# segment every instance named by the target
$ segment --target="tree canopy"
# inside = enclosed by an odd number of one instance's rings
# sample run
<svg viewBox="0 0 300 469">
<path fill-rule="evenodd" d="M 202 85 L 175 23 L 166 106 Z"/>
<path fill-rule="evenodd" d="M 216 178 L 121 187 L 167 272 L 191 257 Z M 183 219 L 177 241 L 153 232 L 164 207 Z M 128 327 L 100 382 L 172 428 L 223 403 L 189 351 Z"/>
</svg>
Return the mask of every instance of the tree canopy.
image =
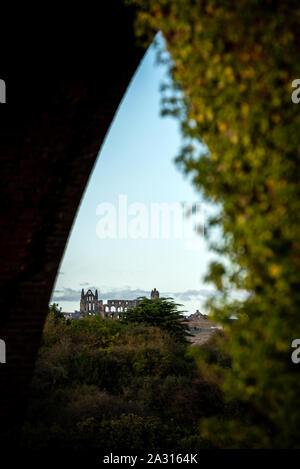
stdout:
<svg viewBox="0 0 300 469">
<path fill-rule="evenodd" d="M 157 327 L 169 333 L 178 341 L 185 343 L 189 334 L 187 321 L 182 311 L 178 311 L 178 307 L 182 306 L 174 302 L 172 298 L 157 298 L 152 300 L 145 297 L 141 297 L 136 307 L 129 310 L 121 314 L 121 322 L 128 324 L 131 323 L 139 323 L 148 324 L 152 326 Z"/>
<path fill-rule="evenodd" d="M 77 449 L 95 449 L 99 451 L 139 451 L 143 449 L 151 451 L 187 449 L 196 442 L 198 447 L 208 448 L 209 443 L 194 434 L 202 417 L 224 412 L 227 408 L 222 399 L 222 394 L 215 384 L 210 384 L 199 375 L 193 356 L 185 345 L 177 342 L 167 332 L 148 324 L 125 324 L 119 321 L 97 316 L 75 320 L 68 324 L 63 320 L 56 321 L 52 312 L 47 317 L 30 392 L 27 413 L 22 436 L 22 448 L 55 450 L 62 448 L 73 451 Z M 212 346 L 211 354 L 215 357 L 214 346 Z M 198 406 L 200 400 L 204 405 Z"/>
</svg>

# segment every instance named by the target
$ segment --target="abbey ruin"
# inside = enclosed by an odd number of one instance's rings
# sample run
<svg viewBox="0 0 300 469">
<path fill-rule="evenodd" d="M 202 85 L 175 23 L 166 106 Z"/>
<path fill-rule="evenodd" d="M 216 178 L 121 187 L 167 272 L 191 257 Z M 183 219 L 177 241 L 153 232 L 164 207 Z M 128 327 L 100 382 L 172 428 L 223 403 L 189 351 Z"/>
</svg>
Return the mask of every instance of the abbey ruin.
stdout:
<svg viewBox="0 0 300 469">
<path fill-rule="evenodd" d="M 91 316 L 100 315 L 104 318 L 108 317 L 113 318 L 119 319 L 120 313 L 125 312 L 129 309 L 134 308 L 138 303 L 139 299 L 130 300 L 118 299 L 107 300 L 105 304 L 103 300 L 98 298 L 98 290 L 96 289 L 94 294 L 91 289 L 87 290 L 85 294 L 84 289 L 83 288 L 81 293 L 80 308 L 80 316 L 83 317 Z M 159 292 L 155 287 L 151 292 L 150 298 L 152 299 L 159 298 Z"/>
</svg>

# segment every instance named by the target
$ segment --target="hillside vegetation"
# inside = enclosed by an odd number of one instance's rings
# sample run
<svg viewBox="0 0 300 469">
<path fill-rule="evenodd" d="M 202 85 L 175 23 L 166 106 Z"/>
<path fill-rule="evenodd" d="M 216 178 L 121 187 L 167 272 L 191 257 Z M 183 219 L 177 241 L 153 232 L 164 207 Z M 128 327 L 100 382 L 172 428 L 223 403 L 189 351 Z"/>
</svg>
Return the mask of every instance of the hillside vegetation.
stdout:
<svg viewBox="0 0 300 469">
<path fill-rule="evenodd" d="M 196 350 L 163 329 L 144 323 L 130 323 L 127 316 L 126 323 L 97 316 L 73 321 L 69 325 L 52 307 L 46 322 L 32 385 L 26 420 L 23 431 L 23 448 L 68 448 L 73 449 L 90 448 L 119 450 L 123 447 L 132 450 L 199 447 L 211 447 L 211 443 L 199 435 L 198 426 L 202 418 L 234 411 L 224 404 L 218 383 L 209 383 L 198 371 Z M 213 341 L 207 348 L 210 362 L 222 362 L 223 358 L 215 350 L 216 345 Z M 231 366 L 227 361 L 223 363 L 225 367 Z"/>
</svg>

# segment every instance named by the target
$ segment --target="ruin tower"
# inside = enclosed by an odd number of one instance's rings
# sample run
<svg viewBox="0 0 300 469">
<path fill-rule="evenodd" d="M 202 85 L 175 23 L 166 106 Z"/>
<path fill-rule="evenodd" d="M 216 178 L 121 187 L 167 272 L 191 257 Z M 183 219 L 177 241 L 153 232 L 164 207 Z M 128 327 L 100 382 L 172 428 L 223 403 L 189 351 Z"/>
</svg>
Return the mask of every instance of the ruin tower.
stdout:
<svg viewBox="0 0 300 469">
<path fill-rule="evenodd" d="M 89 316 L 93 316 L 102 312 L 102 300 L 98 300 L 98 293 L 97 289 L 94 294 L 91 289 L 87 290 L 86 294 L 84 293 L 84 289 L 82 289 L 80 304 L 80 311 L 81 315 L 86 317 Z"/>
<path fill-rule="evenodd" d="M 159 291 L 154 288 L 151 292 L 151 300 L 153 300 L 157 298 L 159 298 Z"/>
</svg>

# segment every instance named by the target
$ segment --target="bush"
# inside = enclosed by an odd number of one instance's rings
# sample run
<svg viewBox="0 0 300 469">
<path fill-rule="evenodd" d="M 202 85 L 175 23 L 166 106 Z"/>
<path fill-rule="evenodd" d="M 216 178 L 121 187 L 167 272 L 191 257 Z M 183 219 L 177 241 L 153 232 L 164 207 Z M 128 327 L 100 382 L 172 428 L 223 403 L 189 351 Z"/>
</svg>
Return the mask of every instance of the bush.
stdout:
<svg viewBox="0 0 300 469">
<path fill-rule="evenodd" d="M 32 383 L 27 416 L 23 431 L 23 446 L 27 448 L 66 448 L 129 449 L 138 448 L 155 449 L 178 448 L 181 440 L 193 435 L 201 419 L 222 411 L 222 396 L 217 386 L 199 378 L 194 357 L 189 355 L 187 345 L 174 339 L 173 335 L 157 327 L 145 324 L 127 324 L 112 320 L 93 317 L 75 321 L 68 325 L 63 321 L 54 321 L 52 313 L 48 317 Z"/>
</svg>

